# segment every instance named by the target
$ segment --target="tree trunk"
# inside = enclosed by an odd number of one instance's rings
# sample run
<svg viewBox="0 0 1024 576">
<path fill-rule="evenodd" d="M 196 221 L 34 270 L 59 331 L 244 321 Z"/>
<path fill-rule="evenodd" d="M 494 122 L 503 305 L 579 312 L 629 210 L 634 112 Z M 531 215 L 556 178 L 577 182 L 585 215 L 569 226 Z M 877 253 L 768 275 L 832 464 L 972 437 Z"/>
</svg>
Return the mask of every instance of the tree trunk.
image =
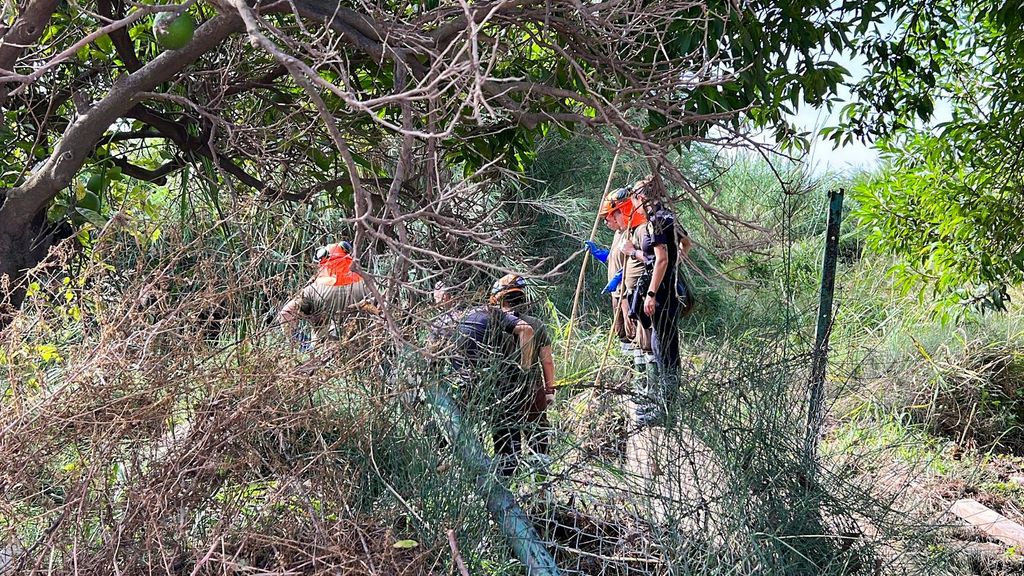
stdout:
<svg viewBox="0 0 1024 576">
<path fill-rule="evenodd" d="M 0 331 L 9 325 L 25 296 L 24 273 L 44 257 L 52 243 L 50 237 L 41 233 L 45 224 L 45 212 L 22 219 L 23 225 L 17 226 L 7 225 L 6 218 L 0 219 Z"/>
<path fill-rule="evenodd" d="M 59 3 L 59 0 L 32 0 L 21 8 L 18 18 L 8 30 L 0 34 L 0 70 L 14 70 L 18 58 L 23 52 L 26 47 L 30 46 L 41 36 Z M 2 109 L 11 89 L 11 84 L 0 84 L 0 109 Z"/>
<path fill-rule="evenodd" d="M 230 35 L 243 29 L 238 15 L 220 14 L 201 26 L 190 43 L 181 49 L 166 51 L 135 72 L 119 79 L 105 96 L 68 126 L 49 159 L 28 177 L 24 184 L 6 191 L 0 204 L 0 331 L 8 325 L 24 297 L 23 283 L 26 272 L 37 264 L 47 252 L 51 239 L 44 234 L 45 210 L 59 191 L 68 185 L 79 171 L 106 130 L 138 102 L 138 93 L 149 91 L 172 78 L 208 51 L 214 48 Z"/>
</svg>

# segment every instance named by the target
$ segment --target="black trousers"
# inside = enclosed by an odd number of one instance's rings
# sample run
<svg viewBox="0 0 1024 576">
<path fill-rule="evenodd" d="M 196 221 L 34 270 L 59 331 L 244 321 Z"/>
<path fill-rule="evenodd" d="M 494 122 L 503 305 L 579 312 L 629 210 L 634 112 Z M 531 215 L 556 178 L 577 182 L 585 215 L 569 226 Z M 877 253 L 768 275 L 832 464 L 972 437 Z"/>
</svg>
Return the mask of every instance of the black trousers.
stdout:
<svg viewBox="0 0 1024 576">
<path fill-rule="evenodd" d="M 495 457 L 498 461 L 498 472 L 505 476 L 511 476 L 517 467 L 522 449 L 522 438 L 527 410 L 532 398 L 529 382 L 523 380 L 522 375 L 517 373 L 504 375 L 495 386 L 496 397 L 490 416 L 495 453 Z"/>
<path fill-rule="evenodd" d="M 678 325 L 680 309 L 680 303 L 674 295 L 670 295 L 665 303 L 659 303 L 652 318 L 652 350 L 662 376 L 662 393 L 664 400 L 668 403 L 673 399 L 678 390 L 678 375 L 680 364 L 679 333 Z"/>
<path fill-rule="evenodd" d="M 515 471 L 522 449 L 522 435 L 528 407 L 532 400 L 531 390 L 528 382 L 524 382 L 519 374 L 503 370 L 495 366 L 483 367 L 477 366 L 473 369 L 463 369 L 459 371 L 460 379 L 459 403 L 466 409 L 478 413 L 489 424 L 499 473 L 508 477 Z"/>
</svg>

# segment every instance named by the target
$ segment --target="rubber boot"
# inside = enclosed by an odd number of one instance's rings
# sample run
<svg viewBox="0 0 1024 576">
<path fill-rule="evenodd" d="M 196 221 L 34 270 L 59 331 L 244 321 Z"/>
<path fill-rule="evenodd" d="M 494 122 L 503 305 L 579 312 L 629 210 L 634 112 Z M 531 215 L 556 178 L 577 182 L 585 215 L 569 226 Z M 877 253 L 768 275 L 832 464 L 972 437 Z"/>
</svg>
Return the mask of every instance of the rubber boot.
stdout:
<svg viewBox="0 0 1024 576">
<path fill-rule="evenodd" d="M 661 368 L 652 354 L 645 355 L 646 365 L 645 369 L 646 383 L 645 393 L 637 404 L 637 426 L 646 426 L 659 424 L 664 415 L 664 401 L 663 392 L 664 380 Z"/>
<path fill-rule="evenodd" d="M 666 372 L 662 374 L 661 397 L 662 402 L 667 414 L 668 408 L 675 405 L 679 390 L 679 378 L 678 369 L 672 371 Z"/>
<path fill-rule="evenodd" d="M 647 404 L 656 406 L 660 405 L 663 377 L 661 368 L 653 354 L 645 354 L 645 359 L 646 367 L 645 371 L 647 387 Z"/>
<path fill-rule="evenodd" d="M 644 352 L 638 348 L 632 349 L 634 375 L 633 388 L 633 395 L 634 401 L 638 406 L 644 404 L 647 394 L 647 378 L 646 369 L 647 363 Z"/>
</svg>

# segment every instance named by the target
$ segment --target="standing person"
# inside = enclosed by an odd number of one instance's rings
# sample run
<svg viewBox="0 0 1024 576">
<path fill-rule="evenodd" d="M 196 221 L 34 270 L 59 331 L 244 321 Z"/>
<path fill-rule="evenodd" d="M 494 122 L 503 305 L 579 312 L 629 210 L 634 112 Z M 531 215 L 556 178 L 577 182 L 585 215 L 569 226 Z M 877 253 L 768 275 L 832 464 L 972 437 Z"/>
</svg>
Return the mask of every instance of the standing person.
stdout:
<svg viewBox="0 0 1024 576">
<path fill-rule="evenodd" d="M 635 387 L 642 388 L 646 386 L 646 366 L 654 361 L 651 345 L 650 330 L 630 315 L 630 306 L 639 281 L 645 271 L 645 260 L 626 253 L 625 248 L 631 250 L 634 245 L 641 244 L 647 220 L 644 212 L 636 208 L 632 200 L 632 190 L 625 188 L 621 188 L 610 193 L 603 202 L 601 212 L 609 228 L 618 231 L 609 252 L 609 271 L 613 260 L 617 258 L 623 271 L 623 278 L 617 289 L 613 293 L 613 308 L 617 322 L 615 328 L 621 327 L 620 339 L 623 343 L 623 352 L 632 355 L 636 380 Z"/>
<path fill-rule="evenodd" d="M 625 224 L 622 219 L 618 217 L 618 206 L 623 203 L 629 203 L 629 189 L 621 188 L 609 193 L 602 202 L 598 213 L 604 219 L 606 224 L 614 233 L 613 239 L 608 251 L 607 262 L 607 274 L 609 286 L 625 265 L 627 260 L 618 248 L 628 233 Z M 611 291 L 611 299 L 613 315 L 613 331 L 620 340 L 620 344 L 624 352 L 629 347 L 630 339 L 626 324 L 626 318 L 619 312 L 621 300 L 621 289 Z"/>
<path fill-rule="evenodd" d="M 643 324 L 651 326 L 651 342 L 654 361 L 647 364 L 647 389 L 640 396 L 637 408 L 637 423 L 642 426 L 663 423 L 668 405 L 672 402 L 678 390 L 678 376 L 680 362 L 678 321 L 683 304 L 677 290 L 678 280 L 677 266 L 681 251 L 684 257 L 691 245 L 685 231 L 677 235 L 676 216 L 660 201 L 655 193 L 653 177 L 648 177 L 635 184 L 633 191 L 633 205 L 646 216 L 645 232 L 639 249 L 631 243 L 624 245 L 623 250 L 627 255 L 645 263 L 645 279 L 649 275 L 649 282 L 640 281 L 637 292 L 632 303 L 631 312 Z"/>
<path fill-rule="evenodd" d="M 367 300 L 368 293 L 363 280 L 356 272 L 350 271 L 353 263 L 351 243 L 345 241 L 321 247 L 317 250 L 315 257 L 318 267 L 316 276 L 281 308 L 277 315 L 277 321 L 286 337 L 293 338 L 306 348 L 328 339 L 338 339 L 346 318 L 361 307 L 368 308 L 374 307 Z M 298 320 L 306 320 L 314 327 L 315 343 L 298 328 Z"/>
<path fill-rule="evenodd" d="M 552 342 L 546 325 L 542 320 L 524 312 L 528 304 L 525 290 L 527 283 L 523 277 L 515 274 L 508 274 L 496 281 L 492 287 L 489 303 L 500 307 L 503 311 L 516 315 L 532 327 L 534 334 L 530 344 L 534 361 L 526 375 L 527 393 L 523 409 L 526 423 L 531 425 L 534 430 L 527 430 L 528 444 L 533 452 L 545 459 L 549 451 L 550 424 L 546 412 L 553 403 L 555 395 L 555 370 L 552 351 Z"/>
<path fill-rule="evenodd" d="M 499 473 L 508 477 L 516 468 L 521 447 L 519 422 L 522 418 L 525 376 L 533 364 L 533 329 L 526 321 L 495 306 L 486 305 L 470 309 L 459 315 L 455 324 L 453 337 L 455 348 L 451 363 L 465 388 L 464 393 L 475 398 L 475 404 L 489 408 L 487 416 L 490 421 Z"/>
</svg>

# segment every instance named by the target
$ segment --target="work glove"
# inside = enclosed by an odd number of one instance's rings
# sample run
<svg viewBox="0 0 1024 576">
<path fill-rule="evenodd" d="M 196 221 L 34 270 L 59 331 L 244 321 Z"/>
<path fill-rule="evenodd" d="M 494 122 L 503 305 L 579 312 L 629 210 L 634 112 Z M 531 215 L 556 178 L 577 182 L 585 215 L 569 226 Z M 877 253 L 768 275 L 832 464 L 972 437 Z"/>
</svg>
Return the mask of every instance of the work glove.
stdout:
<svg viewBox="0 0 1024 576">
<path fill-rule="evenodd" d="M 619 286 L 623 278 L 623 270 L 620 270 L 607 284 L 603 291 L 605 293 L 611 293 L 615 291 Z"/>
<path fill-rule="evenodd" d="M 608 254 L 609 256 L 609 250 L 598 245 L 594 241 L 589 240 L 584 243 L 592 255 L 601 262 L 607 264 Z"/>
<path fill-rule="evenodd" d="M 545 409 L 549 409 L 553 405 L 555 398 L 555 389 L 545 389 Z"/>
<path fill-rule="evenodd" d="M 307 352 L 312 349 L 312 342 L 310 337 L 306 332 L 306 331 L 300 328 L 296 328 L 291 335 L 298 345 L 300 351 Z"/>
</svg>

